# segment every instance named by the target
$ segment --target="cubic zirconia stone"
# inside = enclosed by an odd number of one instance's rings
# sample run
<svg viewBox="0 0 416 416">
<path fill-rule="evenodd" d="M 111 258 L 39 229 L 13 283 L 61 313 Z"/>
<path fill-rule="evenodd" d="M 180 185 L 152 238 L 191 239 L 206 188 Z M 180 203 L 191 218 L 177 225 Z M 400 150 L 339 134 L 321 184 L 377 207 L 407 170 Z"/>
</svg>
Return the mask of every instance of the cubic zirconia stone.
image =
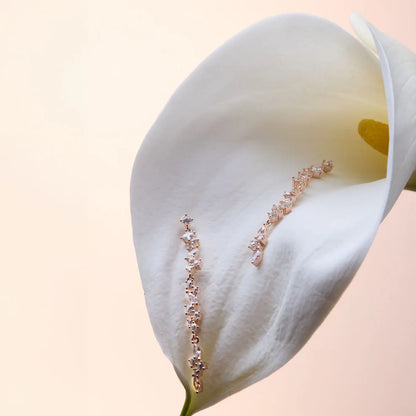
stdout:
<svg viewBox="0 0 416 416">
<path fill-rule="evenodd" d="M 251 263 L 256 266 L 260 265 L 261 261 L 262 263 L 263 255 L 263 251 L 261 250 L 257 250 L 254 254 L 252 258 Z"/>
<path fill-rule="evenodd" d="M 196 364 L 196 369 L 200 371 L 203 371 L 207 369 L 207 366 L 205 362 L 201 361 L 197 361 Z"/>
<path fill-rule="evenodd" d="M 196 368 L 198 361 L 195 357 L 192 357 L 189 359 L 188 360 L 190 364 L 190 366 L 192 369 L 196 369 Z"/>
<path fill-rule="evenodd" d="M 292 210 L 293 204 L 291 199 L 286 198 L 281 201 L 280 202 L 280 208 L 283 210 L 284 214 L 287 214 Z"/>
<path fill-rule="evenodd" d="M 259 247 L 259 243 L 255 240 L 251 240 L 248 246 L 249 249 L 253 251 L 256 251 Z"/>
<path fill-rule="evenodd" d="M 186 315 L 191 316 L 193 316 L 195 312 L 196 309 L 194 304 L 187 304 L 189 305 L 185 305 L 186 311 Z"/>
<path fill-rule="evenodd" d="M 323 174 L 324 173 L 322 169 L 322 167 L 318 166 L 314 166 L 312 169 L 312 173 L 314 178 L 320 178 Z"/>
<path fill-rule="evenodd" d="M 199 247 L 199 238 L 195 237 L 194 236 L 191 240 L 187 241 L 185 241 L 186 245 L 186 249 L 189 251 L 193 250 L 198 247 Z"/>
<path fill-rule="evenodd" d="M 193 333 L 196 333 L 198 331 L 199 327 L 196 322 L 193 322 L 189 327 Z"/>
<path fill-rule="evenodd" d="M 196 359 L 199 360 L 202 358 L 202 354 L 201 350 L 199 346 L 195 344 L 193 344 L 193 354 Z"/>
<path fill-rule="evenodd" d="M 333 162 L 332 160 L 326 161 L 328 160 L 324 160 L 322 164 L 323 169 L 325 173 L 326 173 L 330 172 L 333 168 Z"/>
<path fill-rule="evenodd" d="M 191 303 L 194 304 L 198 304 L 198 299 L 196 295 L 190 292 L 188 294 L 188 298 Z"/>
<path fill-rule="evenodd" d="M 190 242 L 194 239 L 195 235 L 196 234 L 192 231 L 186 231 L 181 237 L 181 239 L 185 242 L 189 243 Z"/>
<path fill-rule="evenodd" d="M 199 321 L 201 317 L 201 315 L 200 311 L 195 311 L 193 318 L 197 321 Z"/>
<path fill-rule="evenodd" d="M 188 225 L 193 221 L 193 217 L 192 219 L 188 214 L 186 214 L 181 217 L 180 222 L 184 224 L 184 225 Z"/>
<path fill-rule="evenodd" d="M 199 256 L 199 252 L 198 248 L 192 248 L 188 253 L 184 260 L 186 260 L 190 263 L 194 262 L 198 257 Z"/>
<path fill-rule="evenodd" d="M 262 233 L 260 232 L 256 235 L 255 240 L 259 242 L 263 247 L 266 246 L 268 240 L 267 233 L 268 232 L 264 232 Z"/>
<path fill-rule="evenodd" d="M 267 233 L 267 229 L 265 225 L 263 225 L 259 228 L 258 233 Z"/>
</svg>

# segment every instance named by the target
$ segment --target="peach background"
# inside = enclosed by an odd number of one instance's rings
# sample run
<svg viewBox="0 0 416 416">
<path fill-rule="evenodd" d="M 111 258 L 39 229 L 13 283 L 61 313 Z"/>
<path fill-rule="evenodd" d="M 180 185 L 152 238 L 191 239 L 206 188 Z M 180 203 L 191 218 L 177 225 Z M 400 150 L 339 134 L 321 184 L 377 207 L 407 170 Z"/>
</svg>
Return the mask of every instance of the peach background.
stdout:
<svg viewBox="0 0 416 416">
<path fill-rule="evenodd" d="M 380 28 L 416 51 L 415 0 L 291 1 L 242 0 L 176 1 L 9 1 L 0 2 L 1 90 L 0 157 L 1 210 L 0 315 L 0 414 L 5 416 L 94 415 L 178 415 L 185 395 L 168 360 L 164 357 L 153 335 L 145 306 L 132 243 L 129 210 L 129 180 L 133 160 L 143 137 L 178 84 L 210 52 L 241 29 L 269 15 L 290 11 L 303 11 L 327 17 L 350 31 L 348 16 L 351 11 L 359 11 Z M 393 415 L 416 415 L 416 322 L 414 256 L 416 241 L 416 194 L 404 192 L 381 228 L 366 260 L 345 295 L 305 348 L 283 369 L 259 383 L 205 411 L 203 415 Z"/>
</svg>

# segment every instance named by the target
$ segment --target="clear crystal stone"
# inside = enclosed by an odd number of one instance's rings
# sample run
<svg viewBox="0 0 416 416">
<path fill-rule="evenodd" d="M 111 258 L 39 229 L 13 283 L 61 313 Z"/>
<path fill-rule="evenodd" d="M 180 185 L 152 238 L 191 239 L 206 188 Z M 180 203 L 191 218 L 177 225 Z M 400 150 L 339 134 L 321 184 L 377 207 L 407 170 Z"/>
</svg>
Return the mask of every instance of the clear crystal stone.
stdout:
<svg viewBox="0 0 416 416">
<path fill-rule="evenodd" d="M 202 361 L 198 361 L 196 364 L 196 368 L 200 371 L 206 370 L 207 368 L 207 367 L 206 363 Z"/>
<path fill-rule="evenodd" d="M 255 251 L 259 248 L 259 243 L 255 240 L 251 240 L 248 246 L 249 249 Z"/>
<path fill-rule="evenodd" d="M 281 202 L 280 200 L 280 206 L 283 210 L 292 208 L 292 200 L 288 198 L 284 198 Z"/>
<path fill-rule="evenodd" d="M 195 235 L 196 234 L 192 231 L 186 231 L 181 237 L 181 239 L 185 242 L 190 242 L 194 239 Z"/>
<path fill-rule="evenodd" d="M 192 263 L 190 264 L 188 264 L 185 268 L 185 269 L 189 274 L 193 275 L 196 271 L 196 269 Z"/>
<path fill-rule="evenodd" d="M 263 225 L 259 228 L 258 233 L 260 234 L 267 233 L 267 229 L 265 225 Z"/>
<path fill-rule="evenodd" d="M 192 369 L 196 368 L 198 361 L 195 357 L 192 357 L 189 359 L 188 360 L 190 364 L 190 366 Z"/>
<path fill-rule="evenodd" d="M 185 268 L 186 271 L 192 275 L 193 274 L 198 270 L 200 270 L 202 266 L 202 260 L 200 259 L 196 259 L 198 260 L 194 260 L 191 264 L 190 262 Z"/>
<path fill-rule="evenodd" d="M 323 170 L 327 173 L 331 171 L 334 165 L 333 166 L 333 162 L 332 160 L 326 161 L 328 160 L 324 160 L 322 164 Z"/>
<path fill-rule="evenodd" d="M 195 311 L 194 315 L 194 319 L 196 320 L 200 320 L 201 316 L 201 315 L 200 311 Z"/>
<path fill-rule="evenodd" d="M 261 262 L 263 258 L 263 254 L 262 250 L 257 250 L 254 254 L 252 258 L 251 263 L 256 266 L 258 266 Z"/>
<path fill-rule="evenodd" d="M 188 240 L 183 240 L 186 244 L 186 249 L 189 251 L 191 251 L 198 247 L 199 247 L 199 238 L 198 238 L 194 235 L 191 239 L 187 241 Z"/>
<path fill-rule="evenodd" d="M 189 327 L 193 333 L 196 333 L 198 331 L 199 327 L 197 323 L 195 322 L 193 322 Z"/>
<path fill-rule="evenodd" d="M 193 221 L 193 217 L 192 219 L 188 214 L 184 214 L 180 219 L 180 222 L 184 224 L 184 225 L 188 225 Z"/>
<path fill-rule="evenodd" d="M 200 360 L 202 358 L 202 354 L 201 350 L 199 346 L 195 344 L 193 344 L 193 351 L 194 357 L 198 360 Z"/>
<path fill-rule="evenodd" d="M 198 304 L 198 300 L 197 296 L 193 293 L 192 292 L 188 292 L 188 297 L 189 301 L 193 304 Z"/>
<path fill-rule="evenodd" d="M 186 311 L 186 315 L 191 316 L 193 316 L 195 312 L 196 309 L 194 304 L 187 304 L 189 305 L 185 305 Z"/>
<path fill-rule="evenodd" d="M 266 232 L 262 233 L 260 232 L 256 235 L 255 240 L 257 241 L 263 246 L 265 246 L 267 243 L 267 234 Z"/>
<path fill-rule="evenodd" d="M 186 288 L 186 292 L 187 294 L 191 294 L 195 296 L 199 295 L 198 294 L 199 288 L 200 287 L 192 285 L 190 288 Z"/>
<path fill-rule="evenodd" d="M 197 258 L 199 254 L 199 252 L 198 248 L 192 248 L 189 252 L 188 250 L 188 255 L 184 259 L 191 263 L 195 261 Z"/>
<path fill-rule="evenodd" d="M 323 174 L 324 173 L 322 167 L 320 166 L 315 166 L 313 167 L 312 168 L 313 177 L 315 178 L 320 178 Z"/>
</svg>

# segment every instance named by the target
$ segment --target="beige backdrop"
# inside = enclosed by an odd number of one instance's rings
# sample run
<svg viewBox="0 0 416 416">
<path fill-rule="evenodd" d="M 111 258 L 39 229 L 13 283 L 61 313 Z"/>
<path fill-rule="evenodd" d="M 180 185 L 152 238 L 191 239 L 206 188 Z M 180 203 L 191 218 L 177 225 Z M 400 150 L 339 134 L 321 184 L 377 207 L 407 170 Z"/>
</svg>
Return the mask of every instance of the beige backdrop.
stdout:
<svg viewBox="0 0 416 416">
<path fill-rule="evenodd" d="M 146 311 L 132 242 L 129 211 L 129 180 L 132 164 L 140 142 L 175 88 L 207 54 L 241 29 L 265 17 L 285 11 L 303 11 L 327 17 L 349 30 L 348 14 L 358 10 L 381 29 L 416 51 L 416 0 L 325 0 L 284 2 L 261 0 L 162 1 L 156 0 L 80 1 L 0 1 L 0 187 L 1 193 L 0 246 L 0 416 L 51 416 L 178 415 L 184 398 L 184 391 L 154 337 Z M 383 225 L 359 273 L 333 312 L 302 351 L 279 372 L 200 414 L 206 415 L 349 415 L 408 416 L 416 414 L 416 319 L 414 262 L 416 241 L 416 194 L 404 192 Z"/>
</svg>

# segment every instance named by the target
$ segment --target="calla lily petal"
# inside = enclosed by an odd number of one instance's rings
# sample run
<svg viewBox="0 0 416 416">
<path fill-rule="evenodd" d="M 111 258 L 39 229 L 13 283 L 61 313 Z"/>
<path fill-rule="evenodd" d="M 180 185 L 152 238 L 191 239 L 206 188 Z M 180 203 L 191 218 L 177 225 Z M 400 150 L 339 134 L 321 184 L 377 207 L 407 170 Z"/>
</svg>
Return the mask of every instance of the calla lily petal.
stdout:
<svg viewBox="0 0 416 416">
<path fill-rule="evenodd" d="M 375 44 L 380 60 L 382 73 L 385 85 L 389 116 L 390 137 L 399 137 L 399 140 L 395 139 L 389 149 L 388 171 L 387 176 L 388 191 L 384 217 L 389 212 L 397 198 L 416 169 L 416 57 L 414 53 L 370 24 L 359 13 L 355 13 L 350 16 L 351 23 L 358 36 L 372 49 Z M 416 184 L 416 175 L 413 175 L 412 179 L 408 184 L 409 189 L 414 189 Z"/>
<path fill-rule="evenodd" d="M 131 185 L 131 207 L 134 239 L 138 263 L 152 326 L 163 351 L 171 361 L 188 394 L 188 400 L 183 414 L 190 414 L 209 406 L 265 377 L 286 363 L 307 341 L 335 304 L 353 277 L 365 256 L 383 217 L 391 207 L 415 167 L 414 133 L 415 103 L 403 88 L 414 88 L 414 55 L 369 25 L 381 57 L 381 64 L 373 52 L 335 24 L 317 17 L 301 14 L 286 14 L 265 19 L 236 35 L 204 60 L 176 90 L 143 141 L 134 164 Z M 184 313 L 185 292 L 184 249 L 179 239 L 182 229 L 179 218 L 186 212 L 195 217 L 193 228 L 198 232 L 204 266 L 200 274 L 200 299 L 202 314 L 201 343 L 208 369 L 204 374 L 204 391 L 197 395 L 192 391 L 192 379 L 187 360 L 191 353 Z M 266 212 L 291 185 L 291 178 L 300 168 L 319 163 L 324 159 L 333 159 L 335 164 L 333 172 L 311 184 L 290 214 L 272 231 L 260 268 L 251 266 L 248 243 L 266 217 Z M 389 160 L 360 138 L 357 129 L 360 120 L 367 118 L 390 124 Z"/>
</svg>

